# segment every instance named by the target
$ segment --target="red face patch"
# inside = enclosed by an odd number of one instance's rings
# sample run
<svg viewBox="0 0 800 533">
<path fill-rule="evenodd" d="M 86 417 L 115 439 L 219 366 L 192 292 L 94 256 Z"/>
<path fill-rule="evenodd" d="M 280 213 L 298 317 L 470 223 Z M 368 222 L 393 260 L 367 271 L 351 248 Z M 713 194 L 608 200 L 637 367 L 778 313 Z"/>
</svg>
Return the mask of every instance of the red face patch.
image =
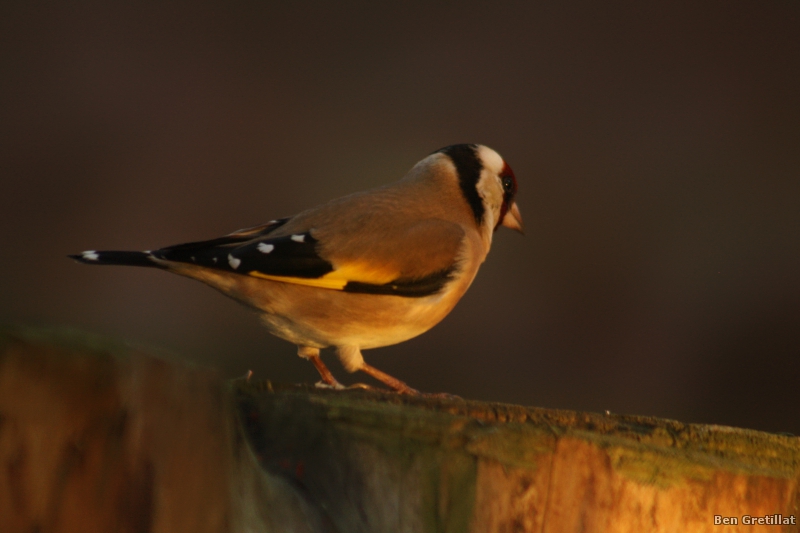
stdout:
<svg viewBox="0 0 800 533">
<path fill-rule="evenodd" d="M 504 190 L 503 201 L 499 218 L 494 229 L 496 231 L 500 226 L 507 212 L 515 197 L 517 190 L 517 182 L 513 171 L 505 161 L 504 166 L 499 176 Z"/>
</svg>

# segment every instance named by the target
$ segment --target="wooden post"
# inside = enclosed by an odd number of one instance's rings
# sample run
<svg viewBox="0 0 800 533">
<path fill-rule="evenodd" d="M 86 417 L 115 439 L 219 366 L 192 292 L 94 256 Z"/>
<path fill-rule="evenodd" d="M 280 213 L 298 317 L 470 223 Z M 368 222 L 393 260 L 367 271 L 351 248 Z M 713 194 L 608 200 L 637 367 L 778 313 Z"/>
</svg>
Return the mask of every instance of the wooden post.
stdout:
<svg viewBox="0 0 800 533">
<path fill-rule="evenodd" d="M 669 532 L 799 531 L 800 442 L 799 438 L 725 427 L 693 425 L 652 418 L 536 409 L 442 397 L 409 397 L 377 391 L 330 391 L 301 386 L 275 386 L 266 381 L 222 381 L 210 370 L 151 356 L 133 348 L 77 334 L 15 329 L 0 335 L 0 532 L 60 531 L 201 532 L 210 531 L 349 532 Z"/>
</svg>

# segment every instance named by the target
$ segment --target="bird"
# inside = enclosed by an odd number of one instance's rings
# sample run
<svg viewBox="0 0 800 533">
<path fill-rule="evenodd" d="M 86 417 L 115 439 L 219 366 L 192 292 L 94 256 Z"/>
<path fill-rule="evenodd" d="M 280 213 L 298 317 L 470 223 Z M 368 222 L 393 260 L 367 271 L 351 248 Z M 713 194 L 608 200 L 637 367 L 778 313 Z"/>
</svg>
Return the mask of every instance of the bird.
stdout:
<svg viewBox="0 0 800 533">
<path fill-rule="evenodd" d="M 419 393 L 404 382 L 366 363 L 361 351 L 400 343 L 426 332 L 448 315 L 470 286 L 490 249 L 494 232 L 502 226 L 523 233 L 523 221 L 516 202 L 517 180 L 511 168 L 495 150 L 480 144 L 455 144 L 439 149 L 418 162 L 400 181 L 336 199 L 291 216 L 240 230 L 218 238 L 143 251 L 88 251 L 68 256 L 84 264 L 153 267 L 201 281 L 258 312 L 269 333 L 297 345 L 297 355 L 312 362 L 321 377 L 318 387 L 344 388 L 321 359 L 321 349 L 334 348 L 346 372 L 362 371 L 399 393 Z"/>
</svg>

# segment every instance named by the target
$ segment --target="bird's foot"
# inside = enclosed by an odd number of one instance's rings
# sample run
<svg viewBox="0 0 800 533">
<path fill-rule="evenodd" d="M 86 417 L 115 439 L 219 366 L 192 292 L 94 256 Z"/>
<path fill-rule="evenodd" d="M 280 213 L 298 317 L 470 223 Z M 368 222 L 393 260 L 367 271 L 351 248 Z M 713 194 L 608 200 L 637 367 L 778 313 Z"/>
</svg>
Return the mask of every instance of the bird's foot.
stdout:
<svg viewBox="0 0 800 533">
<path fill-rule="evenodd" d="M 423 397 L 435 399 L 450 400 L 463 400 L 463 398 L 457 395 L 452 394 L 448 393 L 441 392 L 439 393 L 418 393 Z"/>
<path fill-rule="evenodd" d="M 378 387 L 362 383 L 356 383 L 345 387 L 348 389 L 357 390 L 364 390 L 380 392 L 396 393 L 414 395 L 418 395 L 423 394 L 416 390 L 406 386 L 406 388 L 401 390 L 395 389 L 390 389 L 382 387 Z"/>
<path fill-rule="evenodd" d="M 315 383 L 315 387 L 321 389 L 340 390 L 344 390 L 346 387 L 337 381 L 332 382 L 334 383 L 329 383 L 321 380 Z"/>
<path fill-rule="evenodd" d="M 362 383 L 355 383 L 348 386 L 347 385 L 347 389 L 351 389 L 370 390 L 380 390 L 370 385 Z"/>
</svg>

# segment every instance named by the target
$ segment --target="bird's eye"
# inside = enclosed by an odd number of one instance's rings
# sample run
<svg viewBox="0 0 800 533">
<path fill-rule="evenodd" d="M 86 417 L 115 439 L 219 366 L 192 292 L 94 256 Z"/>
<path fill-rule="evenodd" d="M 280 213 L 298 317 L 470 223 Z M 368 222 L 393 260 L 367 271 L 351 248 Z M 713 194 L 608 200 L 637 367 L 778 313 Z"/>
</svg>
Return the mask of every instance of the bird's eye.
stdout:
<svg viewBox="0 0 800 533">
<path fill-rule="evenodd" d="M 505 192 L 511 192 L 513 189 L 513 180 L 510 176 L 506 176 L 502 178 L 502 182 L 503 186 Z"/>
</svg>

